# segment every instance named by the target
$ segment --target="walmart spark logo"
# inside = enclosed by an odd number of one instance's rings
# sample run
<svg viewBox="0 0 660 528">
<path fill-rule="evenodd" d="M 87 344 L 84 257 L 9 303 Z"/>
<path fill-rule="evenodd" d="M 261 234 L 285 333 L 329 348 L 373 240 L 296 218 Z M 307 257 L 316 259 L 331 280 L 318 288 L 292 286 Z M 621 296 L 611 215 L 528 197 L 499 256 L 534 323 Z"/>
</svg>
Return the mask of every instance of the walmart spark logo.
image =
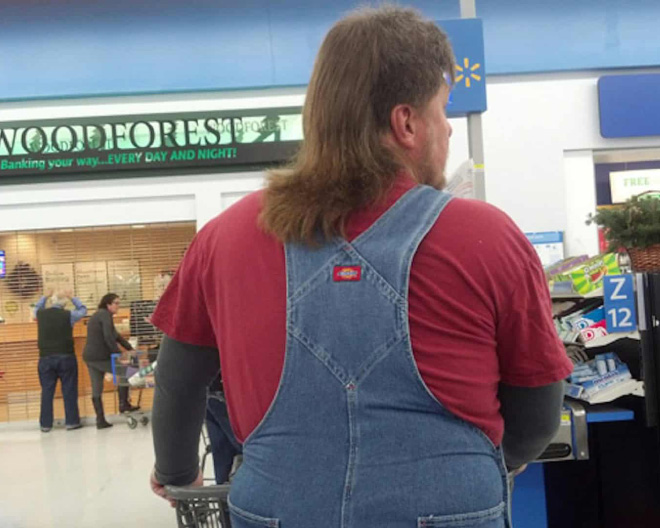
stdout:
<svg viewBox="0 0 660 528">
<path fill-rule="evenodd" d="M 464 80 L 467 88 L 471 88 L 472 78 L 476 81 L 482 81 L 482 76 L 474 72 L 478 71 L 481 67 L 482 64 L 476 63 L 470 66 L 470 61 L 467 57 L 463 59 L 463 66 L 456 64 L 456 69 L 459 74 L 456 78 L 455 82 L 458 84 Z"/>
</svg>

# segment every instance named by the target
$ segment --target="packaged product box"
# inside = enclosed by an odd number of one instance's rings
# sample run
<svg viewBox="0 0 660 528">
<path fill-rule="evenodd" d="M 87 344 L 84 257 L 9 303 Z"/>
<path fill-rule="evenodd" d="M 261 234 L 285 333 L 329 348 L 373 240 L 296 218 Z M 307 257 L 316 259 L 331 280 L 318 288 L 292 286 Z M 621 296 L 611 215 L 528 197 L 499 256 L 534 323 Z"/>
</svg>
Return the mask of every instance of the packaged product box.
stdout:
<svg viewBox="0 0 660 528">
<path fill-rule="evenodd" d="M 573 328 L 579 331 L 595 326 L 601 323 L 605 324 L 605 311 L 603 306 L 591 311 L 584 313 L 581 311 L 576 313 L 574 316 L 567 318 Z"/>
<path fill-rule="evenodd" d="M 592 380 L 588 380 L 580 384 L 582 385 L 583 391 L 580 397 L 588 401 L 592 399 L 599 393 L 618 384 L 626 381 L 632 379 L 631 373 L 625 364 L 619 364 L 616 369 L 616 370 L 608 372 Z"/>
<path fill-rule="evenodd" d="M 603 277 L 606 275 L 614 275 L 622 273 L 618 264 L 617 255 L 613 253 L 602 254 L 582 262 L 576 266 L 551 277 L 551 280 L 556 283 L 567 282 L 571 282 L 575 292 L 581 295 L 584 295 L 603 287 Z"/>
<path fill-rule="evenodd" d="M 576 257 L 569 257 L 562 260 L 552 265 L 545 268 L 545 273 L 548 278 L 558 275 L 575 267 L 579 264 L 588 260 L 589 259 L 588 255 L 581 255 Z"/>
<path fill-rule="evenodd" d="M 561 277 L 562 273 L 576 267 L 579 264 L 588 260 L 588 255 L 582 255 L 577 257 L 568 257 L 550 266 L 545 268 L 546 279 L 548 280 L 548 284 L 552 294 L 570 294 L 574 293 L 573 288 L 573 284 L 570 278 L 563 277 L 563 280 L 557 280 L 557 277 Z"/>
<path fill-rule="evenodd" d="M 603 320 L 598 323 L 594 324 L 587 328 L 581 330 L 580 333 L 583 342 L 587 343 L 594 340 L 598 338 L 607 336 L 608 334 L 606 326 L 606 322 L 607 321 Z"/>
<path fill-rule="evenodd" d="M 580 333 L 582 341 L 586 343 L 600 337 L 608 335 L 606 326 L 605 311 L 603 306 L 586 313 L 579 312 L 572 317 L 567 318 L 571 327 Z"/>
<path fill-rule="evenodd" d="M 613 393 L 610 390 L 633 378 L 628 367 L 615 353 L 598 354 L 594 359 L 586 363 L 580 363 L 576 365 L 573 372 L 569 377 L 569 382 L 565 388 L 565 394 L 588 401 L 598 399 L 609 402 L 609 398 L 602 399 L 609 390 L 612 399 L 621 395 Z"/>
</svg>

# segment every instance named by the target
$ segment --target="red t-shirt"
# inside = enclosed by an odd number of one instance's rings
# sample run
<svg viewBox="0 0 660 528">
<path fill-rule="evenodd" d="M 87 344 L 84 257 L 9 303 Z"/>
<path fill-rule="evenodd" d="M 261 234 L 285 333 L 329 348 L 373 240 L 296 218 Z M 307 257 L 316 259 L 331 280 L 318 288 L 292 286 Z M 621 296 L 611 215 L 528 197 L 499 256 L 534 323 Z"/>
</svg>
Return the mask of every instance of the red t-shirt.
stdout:
<svg viewBox="0 0 660 528">
<path fill-rule="evenodd" d="M 539 259 L 530 243 L 509 217 L 495 207 L 479 201 L 455 199 L 449 203 L 419 247 L 412 264 L 409 291 L 409 319 L 414 356 L 422 376 L 431 391 L 448 410 L 483 430 L 497 446 L 502 441 L 504 423 L 500 414 L 497 393 L 499 382 L 522 387 L 534 387 L 553 383 L 567 376 L 573 369 L 553 326 L 549 293 Z M 153 316 L 154 324 L 171 337 L 184 343 L 218 347 L 231 423 L 240 441 L 244 440 L 262 419 L 275 395 L 283 365 L 286 340 L 286 276 L 283 244 L 257 227 L 257 219 L 262 206 L 263 191 L 252 193 L 207 224 L 196 236 Z M 383 204 L 353 213 L 347 224 L 347 237 L 352 240 L 365 230 L 415 183 L 407 177 L 399 178 Z"/>
</svg>

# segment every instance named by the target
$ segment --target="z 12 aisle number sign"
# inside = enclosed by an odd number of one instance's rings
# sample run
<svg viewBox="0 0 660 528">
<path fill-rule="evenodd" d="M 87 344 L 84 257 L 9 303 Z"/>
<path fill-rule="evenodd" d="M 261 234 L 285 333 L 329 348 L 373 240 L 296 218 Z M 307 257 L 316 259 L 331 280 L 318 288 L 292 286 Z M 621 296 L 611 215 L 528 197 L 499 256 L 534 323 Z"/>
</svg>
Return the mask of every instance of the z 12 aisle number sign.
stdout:
<svg viewBox="0 0 660 528">
<path fill-rule="evenodd" d="M 608 333 L 631 332 L 637 330 L 637 325 L 634 290 L 633 285 L 633 276 L 629 274 L 624 275 L 604 276 L 604 300 L 606 319 L 606 324 Z"/>
</svg>

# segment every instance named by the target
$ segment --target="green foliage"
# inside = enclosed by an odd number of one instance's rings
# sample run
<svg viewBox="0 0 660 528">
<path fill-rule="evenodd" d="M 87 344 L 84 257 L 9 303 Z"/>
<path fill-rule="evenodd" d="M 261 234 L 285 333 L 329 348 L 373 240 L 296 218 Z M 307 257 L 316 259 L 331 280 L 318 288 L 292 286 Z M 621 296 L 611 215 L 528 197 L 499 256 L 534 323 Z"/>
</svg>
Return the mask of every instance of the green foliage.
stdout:
<svg viewBox="0 0 660 528">
<path fill-rule="evenodd" d="M 629 248 L 646 248 L 653 245 L 660 244 L 660 201 L 657 194 L 647 195 L 643 194 L 632 198 L 620 206 L 600 209 L 595 215 L 589 215 L 587 225 L 594 223 L 604 228 L 610 251 L 616 251 L 622 247 Z"/>
</svg>

